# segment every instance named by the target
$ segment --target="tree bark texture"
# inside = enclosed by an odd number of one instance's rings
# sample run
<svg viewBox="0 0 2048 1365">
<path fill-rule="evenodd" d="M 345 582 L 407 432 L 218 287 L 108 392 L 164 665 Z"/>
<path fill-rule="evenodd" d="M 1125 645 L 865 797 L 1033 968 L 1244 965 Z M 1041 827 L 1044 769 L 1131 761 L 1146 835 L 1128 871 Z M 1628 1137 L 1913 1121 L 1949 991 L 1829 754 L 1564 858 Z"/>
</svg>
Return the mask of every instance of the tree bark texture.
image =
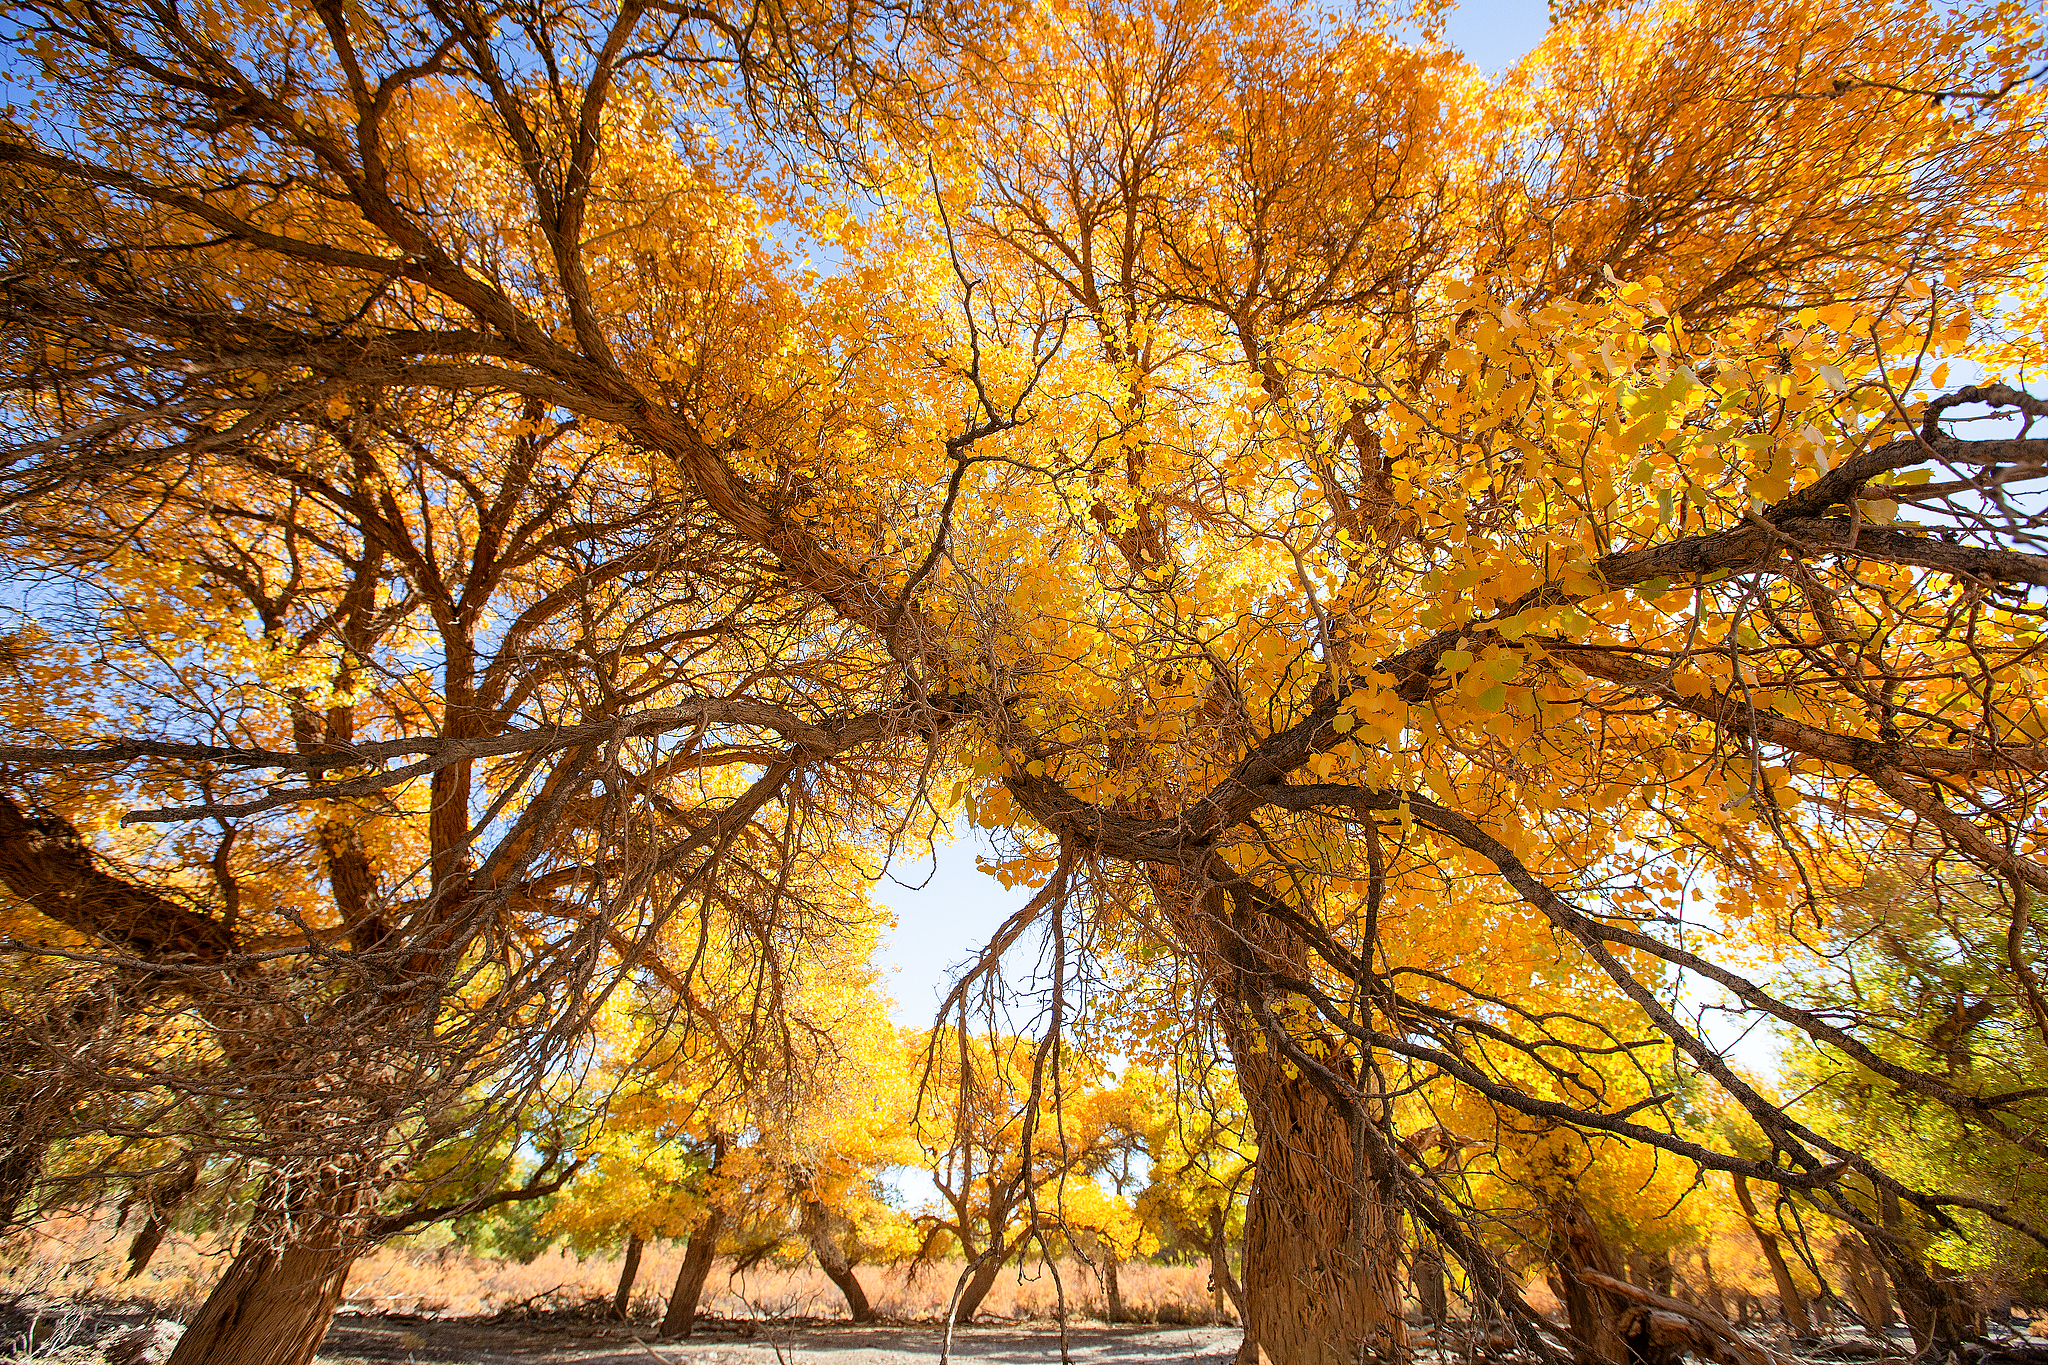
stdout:
<svg viewBox="0 0 2048 1365">
<path fill-rule="evenodd" d="M 806 1239 L 823 1272 L 841 1292 L 846 1301 L 852 1320 L 857 1323 L 874 1321 L 876 1315 L 855 1272 L 854 1266 L 834 1232 L 831 1213 L 820 1200 L 806 1199 L 803 1206 L 802 1228 Z"/>
<path fill-rule="evenodd" d="M 1120 1262 L 1113 1252 L 1104 1249 L 1101 1276 L 1104 1289 L 1106 1320 L 1111 1323 L 1121 1323 L 1127 1320 L 1120 1285 L 1119 1274 Z"/>
<path fill-rule="evenodd" d="M 1796 1286 L 1775 1234 L 1767 1230 L 1760 1219 L 1746 1177 L 1736 1174 L 1733 1183 L 1738 1202 L 1772 1272 L 1779 1297 L 1781 1314 L 1794 1336 L 1810 1336 L 1812 1331 L 1804 1300 Z"/>
<path fill-rule="evenodd" d="M 245 1243 L 177 1344 L 166 1365 L 310 1365 L 339 1302 L 355 1253 L 351 1249 L 329 1245 L 288 1245 L 283 1248 Z"/>
<path fill-rule="evenodd" d="M 1584 1280 L 1586 1271 L 1616 1280 L 1622 1279 L 1619 1261 L 1600 1232 L 1581 1198 L 1575 1192 L 1553 1200 L 1548 1209 L 1551 1274 L 1557 1294 L 1565 1308 L 1572 1341 L 1573 1360 L 1579 1365 L 1623 1365 L 1629 1358 L 1610 1296 Z"/>
<path fill-rule="evenodd" d="M 1318 1078 L 1281 1053 L 1269 1024 L 1288 1003 L 1269 976 L 1310 977 L 1307 949 L 1297 937 L 1222 889 L 1188 896 L 1174 873 L 1160 869 L 1152 877 L 1161 905 L 1210 980 L 1259 1149 L 1248 1205 L 1243 1257 L 1246 1353 L 1262 1350 L 1278 1365 L 1356 1365 L 1362 1359 L 1398 1361 L 1406 1357 L 1402 1215 L 1391 1171 L 1369 1135 L 1354 1134 L 1348 1104 L 1330 1091 L 1339 1084 L 1362 1096 L 1370 1091 L 1348 1043 L 1330 1035 L 1312 1039 L 1330 1062 Z M 1216 880 L 1225 884 L 1233 874 L 1219 864 Z"/>
<path fill-rule="evenodd" d="M 640 1266 L 645 1240 L 637 1231 L 629 1235 L 620 1276 L 613 1300 L 612 1311 L 614 1316 L 621 1319 L 628 1319 L 631 1296 Z"/>
<path fill-rule="evenodd" d="M 724 1212 L 714 1206 L 690 1233 L 683 1259 L 660 1328 L 663 1337 L 688 1336 L 694 1323 L 703 1288 L 716 1255 L 717 1242 L 724 1223 Z"/>
</svg>

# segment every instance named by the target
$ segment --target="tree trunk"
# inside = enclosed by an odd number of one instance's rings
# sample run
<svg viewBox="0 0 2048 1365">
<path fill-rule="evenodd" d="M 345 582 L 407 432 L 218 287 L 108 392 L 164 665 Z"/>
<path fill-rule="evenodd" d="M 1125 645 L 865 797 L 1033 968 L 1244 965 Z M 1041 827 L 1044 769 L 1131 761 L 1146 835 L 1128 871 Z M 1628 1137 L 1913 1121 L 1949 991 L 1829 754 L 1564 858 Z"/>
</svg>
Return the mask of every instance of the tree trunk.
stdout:
<svg viewBox="0 0 2048 1365">
<path fill-rule="evenodd" d="M 1746 1178 L 1735 1174 L 1733 1183 L 1738 1202 L 1772 1272 L 1780 1300 L 1781 1315 L 1795 1336 L 1811 1336 L 1812 1330 L 1804 1301 L 1797 1288 L 1775 1235 L 1765 1229 L 1758 1215 Z"/>
<path fill-rule="evenodd" d="M 131 1242 L 127 1257 L 128 1267 L 122 1279 L 131 1279 L 144 1272 L 168 1231 L 168 1220 L 197 1187 L 199 1164 L 189 1158 L 173 1177 L 155 1183 L 145 1191 L 145 1221 Z"/>
<path fill-rule="evenodd" d="M 644 1243 L 642 1235 L 636 1231 L 629 1235 L 620 1276 L 613 1300 L 612 1307 L 613 1317 L 628 1320 L 631 1296 L 640 1266 Z"/>
<path fill-rule="evenodd" d="M 716 1246 L 724 1220 L 724 1211 L 713 1206 L 690 1234 L 682 1263 L 659 1331 L 663 1337 L 688 1336 L 692 1328 L 702 1291 L 716 1254 Z"/>
<path fill-rule="evenodd" d="M 1212 1210 L 1209 1222 L 1209 1253 L 1212 1285 L 1216 1294 L 1227 1296 L 1240 1324 L 1248 1321 L 1244 1290 L 1233 1273 L 1230 1263 L 1224 1212 Z"/>
<path fill-rule="evenodd" d="M 1105 1247 L 1102 1251 L 1102 1279 L 1105 1299 L 1106 1321 L 1113 1323 L 1121 1323 L 1127 1320 L 1119 1280 L 1119 1260 L 1113 1251 Z"/>
<path fill-rule="evenodd" d="M 339 1302 L 355 1251 L 333 1246 L 289 1245 L 282 1249 L 245 1243 L 180 1339 L 166 1365 L 310 1365 Z"/>
<path fill-rule="evenodd" d="M 1706 1306 L 1718 1316 L 1725 1318 L 1730 1318 L 1723 1295 L 1716 1278 L 1708 1249 L 1703 1245 L 1699 1252 L 1703 1278 Z"/>
<path fill-rule="evenodd" d="M 1896 1193 L 1886 1189 L 1879 1193 L 1878 1208 L 1882 1234 L 1871 1241 L 1872 1249 L 1889 1275 L 1898 1310 L 1913 1336 L 1919 1358 L 1940 1362 L 1959 1352 L 1971 1332 L 1971 1315 L 1961 1284 L 1941 1267 L 1926 1264 L 1924 1236 L 1906 1217 Z"/>
<path fill-rule="evenodd" d="M 1549 1219 L 1551 1275 L 1557 1295 L 1565 1306 L 1572 1343 L 1573 1360 L 1580 1365 L 1623 1365 L 1629 1356 L 1619 1329 L 1615 1307 L 1607 1294 L 1580 1279 L 1581 1272 L 1589 1271 L 1620 1281 L 1620 1262 L 1602 1236 L 1582 1200 L 1574 1193 L 1553 1201 L 1548 1210 Z"/>
<path fill-rule="evenodd" d="M 1847 1266 L 1853 1298 L 1865 1327 L 1873 1337 L 1881 1338 L 1893 1320 L 1894 1312 L 1888 1282 L 1883 1269 L 1861 1236 L 1852 1232 L 1844 1236 L 1839 1246 Z"/>
<path fill-rule="evenodd" d="M 1231 1050 L 1259 1153 L 1248 1205 L 1244 1243 L 1245 1360 L 1262 1350 L 1279 1365 L 1357 1365 L 1364 1358 L 1399 1361 L 1405 1358 L 1403 1215 L 1395 1190 L 1392 1152 L 1378 1131 L 1353 1133 L 1352 1120 L 1373 1121 L 1371 1087 L 1348 1040 L 1320 1027 L 1299 998 L 1274 985 L 1273 978 L 1312 979 L 1309 948 L 1219 856 L 1203 871 L 1209 886 L 1201 891 L 1180 871 L 1154 866 L 1147 874 L 1177 936 L 1199 961 Z M 1310 1066 L 1281 1052 L 1292 1044 L 1301 1044 Z M 1331 1092 L 1351 1090 L 1361 1115 Z"/>
<path fill-rule="evenodd" d="M 802 1227 L 806 1239 L 823 1272 L 841 1292 L 847 1303 L 852 1321 L 858 1323 L 874 1321 L 876 1315 L 855 1272 L 854 1265 L 833 1233 L 831 1214 L 819 1200 L 808 1199 L 804 1202 Z"/>
<path fill-rule="evenodd" d="M 168 1230 L 164 1217 L 153 1209 L 146 1214 L 144 1224 L 131 1241 L 127 1256 L 127 1267 L 122 1279 L 133 1279 L 147 1268 Z"/>
<path fill-rule="evenodd" d="M 1445 1329 L 1448 1318 L 1448 1294 L 1446 1280 L 1446 1265 L 1441 1253 L 1433 1243 L 1425 1240 L 1419 1243 L 1415 1251 L 1411 1275 L 1421 1315 L 1430 1326 L 1436 1347 L 1441 1351 L 1445 1344 Z"/>
<path fill-rule="evenodd" d="M 1269 1053 L 1239 1053 L 1239 1072 L 1260 1152 L 1247 1212 L 1244 1270 L 1248 1338 L 1280 1365 L 1356 1365 L 1362 1358 L 1399 1360 L 1407 1346 L 1402 1301 L 1401 1214 L 1382 1173 L 1371 1171 L 1356 1179 L 1352 1136 L 1343 1115 L 1309 1079 L 1288 1075 Z"/>
<path fill-rule="evenodd" d="M 954 1311 L 954 1322 L 964 1323 L 971 1321 L 995 1283 L 1001 1268 L 1003 1258 L 991 1255 L 976 1268 Z"/>
</svg>

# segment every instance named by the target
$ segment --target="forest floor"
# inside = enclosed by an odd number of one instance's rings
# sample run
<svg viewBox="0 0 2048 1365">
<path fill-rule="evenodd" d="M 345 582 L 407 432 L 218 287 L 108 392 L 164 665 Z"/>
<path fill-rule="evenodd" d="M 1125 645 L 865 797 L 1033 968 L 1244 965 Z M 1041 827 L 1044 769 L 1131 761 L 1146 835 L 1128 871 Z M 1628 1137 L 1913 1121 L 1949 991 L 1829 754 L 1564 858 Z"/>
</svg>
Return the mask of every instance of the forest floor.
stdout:
<svg viewBox="0 0 2048 1365">
<path fill-rule="evenodd" d="M 588 1324 L 430 1320 L 365 1315 L 338 1318 L 319 1355 L 322 1365 L 595 1365 L 887 1365 L 935 1365 L 941 1354 L 944 1328 L 932 1323 L 856 1325 L 843 1322 L 751 1322 L 703 1324 L 687 1340 L 659 1341 L 652 1330 Z M 1107 1326 L 1074 1324 L 1068 1330 L 1069 1355 L 1079 1365 L 1158 1361 L 1228 1362 L 1236 1352 L 1241 1333 L 1234 1327 Z M 1030 1322 L 957 1327 L 952 1358 L 977 1362 L 1058 1362 L 1059 1335 L 1056 1323 Z"/>
<path fill-rule="evenodd" d="M 935 1365 L 941 1356 L 944 1329 L 932 1323 L 858 1325 L 816 1320 L 701 1322 L 689 1339 L 660 1341 L 651 1324 L 602 1323 L 568 1315 L 494 1319 L 344 1312 L 336 1317 L 318 1355 L 318 1365 Z M 41 1365 L 160 1365 L 183 1330 L 174 1321 L 132 1306 L 18 1299 L 0 1307 L 0 1360 Z M 1238 1328 L 1217 1326 L 1109 1326 L 1091 1323 L 1069 1326 L 1069 1355 L 1076 1365 L 1119 1365 L 1123 1362 L 1195 1362 L 1199 1365 L 1227 1365 L 1241 1340 Z M 1059 1330 L 1055 1323 L 1033 1321 L 957 1327 L 952 1358 L 964 1362 L 1046 1362 L 1060 1359 Z"/>
</svg>

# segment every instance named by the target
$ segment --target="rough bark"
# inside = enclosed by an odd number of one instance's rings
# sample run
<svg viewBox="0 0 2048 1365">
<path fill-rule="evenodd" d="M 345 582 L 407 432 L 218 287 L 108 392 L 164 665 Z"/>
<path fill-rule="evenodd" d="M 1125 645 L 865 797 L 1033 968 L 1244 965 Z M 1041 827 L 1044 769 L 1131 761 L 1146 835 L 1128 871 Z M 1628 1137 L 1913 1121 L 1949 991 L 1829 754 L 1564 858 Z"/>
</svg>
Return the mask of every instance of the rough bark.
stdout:
<svg viewBox="0 0 2048 1365">
<path fill-rule="evenodd" d="M 831 1215 L 820 1200 L 806 1199 L 803 1206 L 802 1228 L 807 1242 L 823 1272 L 842 1293 L 854 1322 L 872 1322 L 876 1315 L 855 1272 L 853 1263 L 834 1234 Z"/>
<path fill-rule="evenodd" d="M 1574 1361 L 1581 1365 L 1622 1365 L 1629 1357 L 1611 1295 L 1591 1282 L 1592 1275 L 1623 1284 L 1619 1261 L 1599 1231 L 1583 1201 L 1574 1192 L 1553 1200 L 1548 1209 L 1551 1275 L 1556 1293 L 1566 1310 Z"/>
<path fill-rule="evenodd" d="M 1797 1288 L 1776 1236 L 1765 1228 L 1759 1217 L 1746 1178 L 1736 1174 L 1733 1183 L 1738 1202 L 1772 1272 L 1780 1302 L 1780 1311 L 1787 1325 L 1795 1336 L 1810 1336 L 1812 1329 L 1804 1300 Z"/>
<path fill-rule="evenodd" d="M 1244 1283 L 1248 1337 L 1276 1361 L 1291 1365 L 1354 1365 L 1360 1358 L 1398 1359 L 1407 1344 L 1401 1304 L 1401 1222 L 1399 1208 L 1380 1172 L 1356 1178 L 1349 1125 L 1330 1100 L 1307 1080 L 1289 1076 L 1267 1055 L 1239 1056 L 1240 1078 L 1261 1150 L 1246 1219 Z"/>
<path fill-rule="evenodd" d="M 1120 1260 L 1106 1248 L 1103 1253 L 1101 1276 L 1104 1289 L 1106 1320 L 1111 1323 L 1120 1323 L 1127 1321 L 1119 1277 Z"/>
<path fill-rule="evenodd" d="M 724 1212 L 713 1206 L 691 1232 L 659 1332 L 664 1337 L 688 1336 L 693 1326 L 703 1288 L 716 1255 L 717 1242 L 724 1223 Z"/>
<path fill-rule="evenodd" d="M 1217 890 L 1189 896 L 1176 874 L 1155 868 L 1154 886 L 1182 941 L 1194 949 L 1215 994 L 1260 1153 L 1248 1202 L 1243 1257 L 1246 1358 L 1259 1349 L 1283 1365 L 1354 1365 L 1363 1358 L 1399 1361 L 1405 1357 L 1403 1222 L 1393 1173 L 1375 1153 L 1382 1148 L 1351 1129 L 1356 1113 L 1331 1090 L 1346 1086 L 1371 1120 L 1371 1081 L 1361 1078 L 1352 1046 L 1329 1035 L 1300 1038 L 1330 1060 L 1320 1077 L 1281 1053 L 1275 1026 L 1289 999 L 1271 977 L 1310 978 L 1306 945 L 1244 898 Z M 1226 886 L 1235 875 L 1218 861 L 1213 881 Z"/>
<path fill-rule="evenodd" d="M 632 1292 L 640 1266 L 645 1241 L 640 1233 L 634 1232 L 629 1235 L 619 1279 L 612 1303 L 613 1316 L 622 1319 L 628 1319 Z"/>
<path fill-rule="evenodd" d="M 264 1244 L 245 1244 L 183 1335 L 166 1365 L 310 1365 L 341 1297 L 354 1251 L 330 1245 L 288 1245 L 280 1250 Z"/>
</svg>

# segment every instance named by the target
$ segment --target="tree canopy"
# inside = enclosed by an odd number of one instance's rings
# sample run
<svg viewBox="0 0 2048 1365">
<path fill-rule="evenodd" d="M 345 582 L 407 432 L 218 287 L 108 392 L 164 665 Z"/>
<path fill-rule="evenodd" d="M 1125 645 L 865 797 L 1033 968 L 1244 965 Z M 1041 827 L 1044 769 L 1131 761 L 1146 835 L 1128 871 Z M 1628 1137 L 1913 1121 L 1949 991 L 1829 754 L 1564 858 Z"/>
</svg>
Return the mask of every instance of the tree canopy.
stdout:
<svg viewBox="0 0 2048 1365">
<path fill-rule="evenodd" d="M 20 587 L 7 640 L 0 857 L 9 921 L 5 1198 L 17 1206 L 67 1134 L 169 1137 L 264 1173 L 263 1211 L 176 1363 L 266 1358 L 237 1302 L 338 1294 L 352 1246 L 416 1212 L 400 1177 L 472 1116 L 524 1113 L 592 1057 L 591 1028 L 627 982 L 695 1021 L 703 1066 L 769 1073 L 805 1057 L 803 994 L 868 914 L 860 888 L 897 849 L 965 817 L 997 833 L 1005 878 L 1035 891 L 955 997 L 997 1000 L 1002 951 L 1040 942 L 1028 1114 L 1072 1037 L 1118 1024 L 1133 1055 L 1226 1057 L 1258 1150 L 1243 1230 L 1247 1336 L 1277 1362 L 1400 1356 L 1406 1247 L 1434 1246 L 1527 1351 L 1557 1355 L 1476 1206 L 1461 1144 L 1488 1142 L 1571 1283 L 1574 1351 L 1605 1350 L 1586 1201 L 1535 1171 L 1549 1152 L 1611 1150 L 1783 1191 L 1865 1237 L 1942 1350 L 1965 1328 L 1926 1248 L 1964 1225 L 2043 1245 L 2039 1202 L 1957 1165 L 1866 1144 L 1728 1061 L 1726 1018 L 1786 1030 L 1814 1077 L 1871 1077 L 1999 1162 L 2041 1160 L 2042 1089 L 1954 1059 L 1966 1029 L 1900 1046 L 1898 1007 L 1812 984 L 1867 952 L 1879 873 L 1972 905 L 1911 952 L 1970 963 L 1954 1008 L 2048 1045 L 2039 959 L 2043 781 L 2043 399 L 2025 388 L 2043 344 L 2043 28 L 2024 4 L 1664 3 L 1561 11 L 1537 51 L 1490 83 L 1441 43 L 1435 10 L 1115 1 L 943 6 L 53 0 L 13 4 L 0 214 L 6 553 Z M 326 1318 L 314 1302 L 292 1331 L 308 1358 Z"/>
</svg>

